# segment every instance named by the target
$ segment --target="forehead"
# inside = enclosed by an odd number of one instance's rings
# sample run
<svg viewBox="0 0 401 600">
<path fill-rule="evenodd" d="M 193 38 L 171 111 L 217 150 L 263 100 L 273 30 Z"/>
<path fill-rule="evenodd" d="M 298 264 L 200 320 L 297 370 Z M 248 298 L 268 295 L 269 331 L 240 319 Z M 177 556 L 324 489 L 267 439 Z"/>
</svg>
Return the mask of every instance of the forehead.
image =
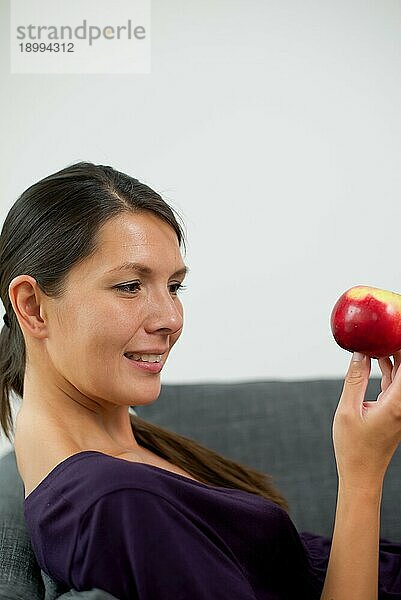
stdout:
<svg viewBox="0 0 401 600">
<path fill-rule="evenodd" d="M 96 253 L 78 267 L 81 274 L 88 269 L 97 275 L 101 276 L 127 262 L 132 261 L 144 263 L 156 272 L 164 269 L 172 272 L 184 266 L 178 242 L 177 234 L 169 224 L 153 214 L 145 213 L 141 214 L 123 214 L 106 222 L 98 232 Z"/>
<path fill-rule="evenodd" d="M 173 249 L 179 249 L 177 236 L 172 226 L 155 215 L 150 213 L 143 213 L 141 214 L 124 214 L 108 221 L 99 231 L 100 251 L 106 247 L 110 249 L 118 248 L 119 246 L 126 247 L 126 245 L 143 246 L 161 246 Z"/>
</svg>

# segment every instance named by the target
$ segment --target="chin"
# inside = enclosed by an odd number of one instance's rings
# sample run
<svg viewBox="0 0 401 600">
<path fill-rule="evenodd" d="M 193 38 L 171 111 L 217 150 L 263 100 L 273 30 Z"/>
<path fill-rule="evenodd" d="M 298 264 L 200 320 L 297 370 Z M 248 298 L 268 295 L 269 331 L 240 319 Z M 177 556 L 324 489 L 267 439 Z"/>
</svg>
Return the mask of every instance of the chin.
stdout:
<svg viewBox="0 0 401 600">
<path fill-rule="evenodd" d="M 150 405 L 157 401 L 159 397 L 160 393 L 160 385 L 158 390 L 151 393 L 135 394 L 135 396 L 131 398 L 130 402 L 130 406 L 137 407 Z"/>
</svg>

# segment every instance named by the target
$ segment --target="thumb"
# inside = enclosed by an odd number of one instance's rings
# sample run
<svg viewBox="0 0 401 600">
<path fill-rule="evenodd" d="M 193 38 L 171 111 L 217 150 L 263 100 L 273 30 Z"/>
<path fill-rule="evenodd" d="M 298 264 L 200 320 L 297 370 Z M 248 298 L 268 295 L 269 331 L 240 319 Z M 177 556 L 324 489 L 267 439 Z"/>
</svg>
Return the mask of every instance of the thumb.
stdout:
<svg viewBox="0 0 401 600">
<path fill-rule="evenodd" d="M 354 352 L 351 359 L 344 381 L 343 388 L 339 404 L 344 408 L 356 408 L 360 409 L 365 397 L 366 390 L 368 385 L 371 365 L 370 357 L 358 352 Z"/>
</svg>

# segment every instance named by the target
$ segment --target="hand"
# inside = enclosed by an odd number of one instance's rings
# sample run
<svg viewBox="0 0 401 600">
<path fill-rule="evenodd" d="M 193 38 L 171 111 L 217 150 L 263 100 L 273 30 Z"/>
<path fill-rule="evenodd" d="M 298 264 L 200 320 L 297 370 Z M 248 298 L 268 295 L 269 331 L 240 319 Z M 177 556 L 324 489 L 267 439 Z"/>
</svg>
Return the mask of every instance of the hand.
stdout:
<svg viewBox="0 0 401 600">
<path fill-rule="evenodd" d="M 401 350 L 394 354 L 394 365 L 389 357 L 378 361 L 382 374 L 381 391 L 376 400 L 369 402 L 364 399 L 371 369 L 371 358 L 365 355 L 361 361 L 354 361 L 355 353 L 351 359 L 344 383 L 342 392 L 333 422 L 333 440 L 339 478 L 342 487 L 376 491 L 381 490 L 385 473 L 392 457 L 401 440 L 401 369 L 398 368 L 401 362 Z"/>
</svg>

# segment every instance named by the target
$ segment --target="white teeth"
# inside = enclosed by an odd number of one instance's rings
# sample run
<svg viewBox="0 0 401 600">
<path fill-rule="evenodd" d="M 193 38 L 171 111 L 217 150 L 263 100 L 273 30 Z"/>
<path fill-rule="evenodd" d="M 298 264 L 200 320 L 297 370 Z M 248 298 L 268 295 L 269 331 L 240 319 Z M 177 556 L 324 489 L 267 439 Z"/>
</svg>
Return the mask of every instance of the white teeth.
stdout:
<svg viewBox="0 0 401 600">
<path fill-rule="evenodd" d="M 136 354 L 131 354 L 127 353 L 127 357 L 134 360 L 140 360 L 146 362 L 150 362 L 155 363 L 153 362 L 159 363 L 161 360 L 161 355 L 157 355 L 149 354 L 150 355 L 142 354 L 144 355 Z"/>
</svg>

